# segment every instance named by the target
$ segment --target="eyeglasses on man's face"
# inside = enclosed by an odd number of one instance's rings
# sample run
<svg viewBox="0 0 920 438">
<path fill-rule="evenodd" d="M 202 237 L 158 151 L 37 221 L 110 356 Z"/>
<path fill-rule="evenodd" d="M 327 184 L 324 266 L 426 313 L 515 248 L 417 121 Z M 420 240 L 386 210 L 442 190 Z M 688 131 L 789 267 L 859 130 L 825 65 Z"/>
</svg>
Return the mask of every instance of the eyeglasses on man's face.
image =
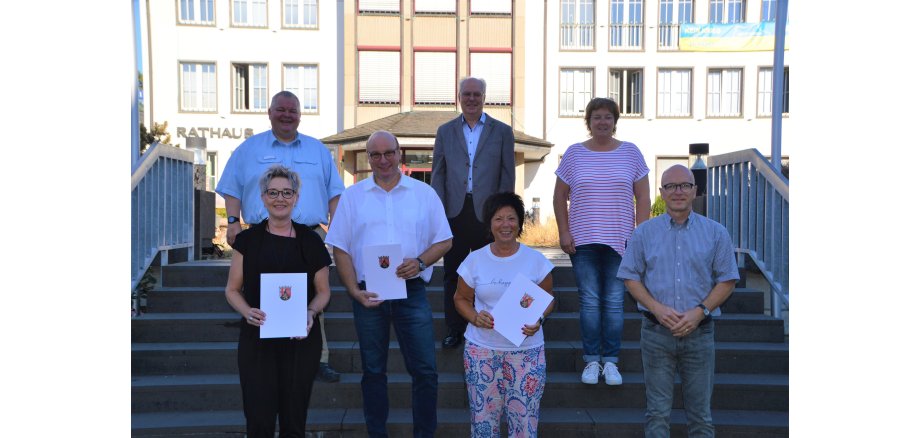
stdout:
<svg viewBox="0 0 920 438">
<path fill-rule="evenodd" d="M 682 192 L 688 192 L 694 188 L 696 184 L 690 183 L 670 183 L 662 186 L 663 190 L 668 193 L 672 193 L 678 190 L 678 189 Z"/>
<path fill-rule="evenodd" d="M 378 152 L 374 152 L 368 153 L 369 158 L 373 161 L 379 161 L 383 156 L 388 160 L 393 158 L 396 153 L 396 149 L 393 150 L 389 150 L 382 153 Z"/>
<path fill-rule="evenodd" d="M 272 199 L 278 199 L 279 194 L 285 199 L 291 199 L 297 192 L 292 189 L 286 189 L 280 190 L 270 189 L 263 192 L 266 194 Z"/>
</svg>

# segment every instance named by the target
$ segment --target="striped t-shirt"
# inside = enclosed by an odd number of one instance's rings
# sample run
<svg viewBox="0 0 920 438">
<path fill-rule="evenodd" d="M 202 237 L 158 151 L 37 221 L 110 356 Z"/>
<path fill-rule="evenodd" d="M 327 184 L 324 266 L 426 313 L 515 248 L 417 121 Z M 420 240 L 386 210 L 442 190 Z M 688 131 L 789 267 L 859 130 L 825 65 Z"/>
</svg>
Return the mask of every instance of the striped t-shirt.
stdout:
<svg viewBox="0 0 920 438">
<path fill-rule="evenodd" d="M 595 243 L 605 244 L 611 247 L 621 255 L 625 253 L 626 243 L 635 228 L 635 210 L 633 184 L 647 175 L 649 171 L 643 156 L 635 144 L 623 141 L 614 151 L 598 152 L 589 150 L 581 143 L 572 144 L 564 154 L 555 174 L 570 187 L 569 228 L 576 246 Z"/>
</svg>

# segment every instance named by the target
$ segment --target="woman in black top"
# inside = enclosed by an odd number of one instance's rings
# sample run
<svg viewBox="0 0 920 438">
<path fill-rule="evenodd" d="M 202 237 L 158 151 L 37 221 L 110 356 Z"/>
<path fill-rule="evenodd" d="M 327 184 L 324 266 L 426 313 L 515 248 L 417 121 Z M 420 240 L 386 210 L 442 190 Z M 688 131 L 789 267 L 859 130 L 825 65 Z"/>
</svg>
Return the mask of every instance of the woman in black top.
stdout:
<svg viewBox="0 0 920 438">
<path fill-rule="evenodd" d="M 280 427 L 280 437 L 304 437 L 306 416 L 314 378 L 318 369 L 321 350 L 321 326 L 314 323 L 314 319 L 326 306 L 330 300 L 329 272 L 330 258 L 321 238 L 306 226 L 292 221 L 291 213 L 298 200 L 299 176 L 290 169 L 277 165 L 268 169 L 260 180 L 261 198 L 270 217 L 240 233 L 233 244 L 234 252 L 225 294 L 230 305 L 243 316 L 238 347 L 238 362 L 248 437 L 274 437 L 276 417 Z M 307 338 L 259 338 L 259 328 L 269 316 L 260 309 L 260 277 L 261 273 L 306 273 L 308 277 Z"/>
</svg>

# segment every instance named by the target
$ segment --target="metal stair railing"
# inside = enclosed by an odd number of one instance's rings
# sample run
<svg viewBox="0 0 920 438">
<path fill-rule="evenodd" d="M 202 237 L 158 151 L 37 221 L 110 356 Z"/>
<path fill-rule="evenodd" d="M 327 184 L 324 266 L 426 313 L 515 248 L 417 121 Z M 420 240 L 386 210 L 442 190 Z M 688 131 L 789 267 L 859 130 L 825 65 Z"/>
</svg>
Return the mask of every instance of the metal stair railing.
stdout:
<svg viewBox="0 0 920 438">
<path fill-rule="evenodd" d="M 192 260 L 194 253 L 194 187 L 193 183 L 194 169 L 194 153 L 171 146 L 158 143 L 151 145 L 132 170 L 131 191 L 131 290 L 133 291 L 159 251 L 162 265 L 168 264 L 168 250 L 186 248 L 189 252 L 188 260 Z"/>
<path fill-rule="evenodd" d="M 763 274 L 771 288 L 771 310 L 774 317 L 781 317 L 781 303 L 788 308 L 789 300 L 789 181 L 768 162 L 760 152 L 753 148 L 707 158 L 707 216 L 725 226 L 731 236 L 738 258 L 739 266 L 743 266 L 746 254 Z"/>
</svg>

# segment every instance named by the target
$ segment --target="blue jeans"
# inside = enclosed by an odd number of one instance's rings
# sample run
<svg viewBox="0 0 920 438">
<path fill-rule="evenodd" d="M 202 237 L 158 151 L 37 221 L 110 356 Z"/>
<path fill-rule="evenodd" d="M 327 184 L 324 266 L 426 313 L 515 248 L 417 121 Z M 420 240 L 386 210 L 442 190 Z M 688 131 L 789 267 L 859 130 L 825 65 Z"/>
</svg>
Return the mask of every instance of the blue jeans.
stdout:
<svg viewBox="0 0 920 438">
<path fill-rule="evenodd" d="M 353 300 L 354 320 L 359 342 L 363 374 L 361 385 L 362 389 L 364 414 L 369 437 L 387 437 L 386 425 L 389 411 L 386 373 L 389 344 L 390 325 L 393 325 L 406 367 L 412 379 L 413 436 L 418 437 L 433 437 L 437 424 L 437 389 L 438 377 L 436 368 L 432 314 L 426 295 L 425 283 L 419 278 L 406 281 L 407 299 L 389 300 L 370 310 Z"/>
<path fill-rule="evenodd" d="M 715 433 L 712 423 L 710 404 L 714 380 L 715 355 L 714 342 L 714 321 L 696 328 L 690 335 L 683 338 L 674 337 L 669 329 L 643 318 L 642 323 L 640 345 L 642 356 L 647 401 L 645 435 L 648 438 L 668 437 L 670 417 L 673 400 L 674 376 L 679 372 L 682 388 L 684 409 L 688 420 L 688 436 L 692 438 L 703 437 L 714 437 Z"/>
<path fill-rule="evenodd" d="M 623 306 L 625 291 L 624 282 L 616 277 L 622 258 L 611 246 L 600 244 L 588 244 L 575 247 L 576 252 L 570 256 L 580 299 L 580 322 L 585 362 L 597 361 L 617 363 L 621 344 L 621 337 L 624 323 L 623 316 Z"/>
</svg>

